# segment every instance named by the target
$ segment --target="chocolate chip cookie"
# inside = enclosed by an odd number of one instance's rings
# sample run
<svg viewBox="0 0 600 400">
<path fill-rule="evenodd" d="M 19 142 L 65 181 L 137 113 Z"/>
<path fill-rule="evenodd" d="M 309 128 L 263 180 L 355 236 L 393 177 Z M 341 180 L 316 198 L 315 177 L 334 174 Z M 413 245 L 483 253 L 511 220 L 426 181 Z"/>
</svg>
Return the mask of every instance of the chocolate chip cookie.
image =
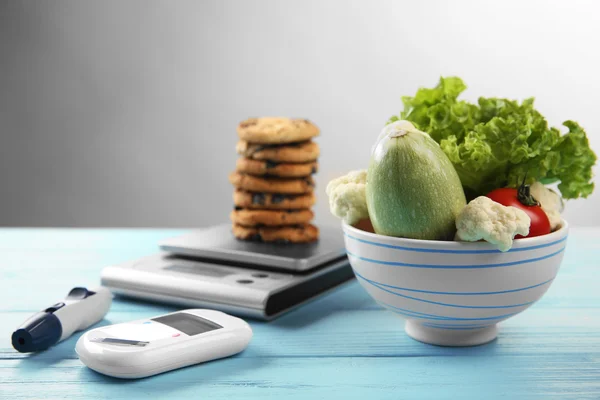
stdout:
<svg viewBox="0 0 600 400">
<path fill-rule="evenodd" d="M 237 153 L 245 157 L 257 160 L 267 160 L 276 162 L 295 163 L 304 163 L 314 161 L 320 156 L 320 150 L 318 144 L 312 141 L 307 141 L 282 145 L 275 145 L 250 143 L 246 141 L 240 140 L 236 146 Z"/>
<path fill-rule="evenodd" d="M 259 176 L 270 176 L 286 178 L 295 178 L 308 176 L 317 172 L 318 168 L 318 163 L 316 162 L 303 163 L 299 164 L 281 163 L 271 161 L 255 160 L 247 158 L 239 158 L 236 164 L 236 168 L 238 172 Z"/>
<path fill-rule="evenodd" d="M 231 184 L 237 188 L 252 192 L 267 193 L 298 194 L 312 193 L 315 185 L 314 180 L 310 177 L 292 179 L 274 178 L 263 178 L 237 172 L 229 174 L 229 180 Z"/>
<path fill-rule="evenodd" d="M 235 190 L 233 196 L 234 205 L 237 207 L 253 209 L 304 209 L 312 207 L 316 201 L 316 196 L 312 193 L 301 195 L 278 194 L 266 193 L 256 193 L 239 190 Z"/>
<path fill-rule="evenodd" d="M 306 224 L 314 218 L 314 213 L 310 210 L 306 209 L 300 210 L 284 210 L 244 209 L 237 209 L 231 212 L 230 217 L 234 224 L 245 226 L 278 226 Z"/>
<path fill-rule="evenodd" d="M 247 240 L 266 242 L 297 243 L 306 243 L 316 241 L 319 236 L 319 231 L 317 227 L 313 225 L 306 225 L 283 227 L 247 227 L 234 224 L 232 228 L 233 233 L 238 239 Z"/>
<path fill-rule="evenodd" d="M 282 117 L 262 117 L 260 118 L 251 118 L 241 122 L 238 126 L 237 131 L 240 139 L 248 142 L 262 144 L 277 144 L 290 143 L 308 140 L 318 135 L 319 131 L 318 127 L 306 119 L 294 119 Z"/>
</svg>

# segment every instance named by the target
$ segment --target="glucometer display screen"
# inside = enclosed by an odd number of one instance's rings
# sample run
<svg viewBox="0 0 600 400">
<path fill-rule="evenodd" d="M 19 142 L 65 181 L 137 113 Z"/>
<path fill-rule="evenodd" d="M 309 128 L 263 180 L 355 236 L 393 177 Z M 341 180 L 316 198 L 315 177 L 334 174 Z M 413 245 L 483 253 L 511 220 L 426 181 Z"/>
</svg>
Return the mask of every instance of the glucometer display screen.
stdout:
<svg viewBox="0 0 600 400">
<path fill-rule="evenodd" d="M 152 321 L 158 322 L 171 327 L 191 336 L 221 328 L 223 327 L 213 322 L 197 316 L 185 313 L 176 313 L 152 319 Z"/>
</svg>

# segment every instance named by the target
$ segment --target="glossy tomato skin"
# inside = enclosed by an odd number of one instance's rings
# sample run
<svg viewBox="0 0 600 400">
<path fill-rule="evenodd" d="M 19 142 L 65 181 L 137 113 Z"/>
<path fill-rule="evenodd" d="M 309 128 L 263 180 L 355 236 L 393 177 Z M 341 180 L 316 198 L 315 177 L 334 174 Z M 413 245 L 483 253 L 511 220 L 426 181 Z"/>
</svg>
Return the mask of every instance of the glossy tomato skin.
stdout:
<svg viewBox="0 0 600 400">
<path fill-rule="evenodd" d="M 528 206 L 521 203 L 518 198 L 518 193 L 517 189 L 509 188 L 501 188 L 494 190 L 486 195 L 490 199 L 505 206 L 513 206 L 526 212 L 531 220 L 530 229 L 529 234 L 525 237 L 532 237 L 544 235 L 551 233 L 551 227 L 550 222 L 546 214 L 539 205 Z M 514 237 L 517 238 L 523 238 L 522 234 Z"/>
</svg>

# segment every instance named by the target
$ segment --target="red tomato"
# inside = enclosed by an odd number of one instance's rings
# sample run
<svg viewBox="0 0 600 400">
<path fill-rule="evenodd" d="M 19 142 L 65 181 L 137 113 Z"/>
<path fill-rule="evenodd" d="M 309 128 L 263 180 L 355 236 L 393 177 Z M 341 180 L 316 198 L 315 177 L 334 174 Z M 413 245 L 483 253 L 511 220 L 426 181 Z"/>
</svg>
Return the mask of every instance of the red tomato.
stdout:
<svg viewBox="0 0 600 400">
<path fill-rule="evenodd" d="M 358 223 L 357 222 L 354 226 L 355 228 L 372 233 L 375 233 L 374 230 L 373 226 L 369 218 L 368 218 L 360 220 Z"/>
<path fill-rule="evenodd" d="M 512 188 L 501 188 L 494 190 L 486 195 L 490 199 L 505 206 L 513 206 L 526 212 L 531 220 L 530 229 L 527 237 L 532 237 L 539 236 L 551 233 L 551 226 L 548 217 L 539 205 L 533 204 L 525 198 L 525 199 L 519 194 L 519 190 Z M 525 195 L 530 197 L 528 187 L 525 187 L 526 193 Z M 518 235 L 514 238 L 523 238 L 523 236 Z M 523 191 L 523 185 L 521 189 Z"/>
</svg>

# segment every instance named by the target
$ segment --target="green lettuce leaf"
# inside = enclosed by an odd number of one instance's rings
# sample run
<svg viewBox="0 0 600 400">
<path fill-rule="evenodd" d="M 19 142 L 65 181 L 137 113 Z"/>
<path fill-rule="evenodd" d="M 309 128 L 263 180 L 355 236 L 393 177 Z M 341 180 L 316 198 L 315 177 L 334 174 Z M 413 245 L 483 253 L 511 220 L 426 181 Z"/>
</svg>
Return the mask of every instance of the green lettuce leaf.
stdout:
<svg viewBox="0 0 600 400">
<path fill-rule="evenodd" d="M 529 182 L 537 180 L 545 183 L 560 182 L 558 187 L 564 198 L 588 197 L 595 187 L 592 181 L 592 167 L 596 161 L 596 156 L 590 148 L 586 133 L 576 122 L 567 121 L 562 124 L 570 130 L 563 136 L 557 128 L 549 127 L 547 121 L 534 107 L 534 99 L 530 98 L 520 102 L 498 98 L 478 98 L 478 105 L 457 99 L 467 87 L 459 77 L 441 78 L 437 87 L 419 89 L 414 97 L 403 97 L 404 110 L 397 116 L 391 117 L 388 123 L 401 119 L 409 120 L 436 140 L 455 167 L 468 197 L 473 198 L 500 187 L 514 186 L 527 175 Z"/>
</svg>

